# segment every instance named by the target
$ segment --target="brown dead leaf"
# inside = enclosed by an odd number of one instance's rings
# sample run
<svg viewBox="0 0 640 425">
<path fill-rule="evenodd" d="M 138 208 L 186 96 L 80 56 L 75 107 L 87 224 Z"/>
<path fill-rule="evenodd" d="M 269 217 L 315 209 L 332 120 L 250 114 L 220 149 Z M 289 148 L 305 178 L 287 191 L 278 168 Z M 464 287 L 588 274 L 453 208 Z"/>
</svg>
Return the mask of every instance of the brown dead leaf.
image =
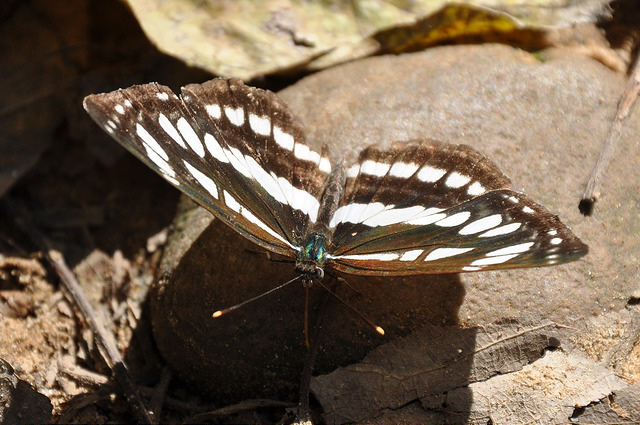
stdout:
<svg viewBox="0 0 640 425">
<path fill-rule="evenodd" d="M 470 416 L 473 420 L 486 423 L 519 425 L 524 424 L 564 423 L 574 415 L 575 409 L 587 407 L 592 403 L 597 403 L 613 393 L 626 387 L 626 384 L 611 371 L 581 354 L 568 354 L 558 351 L 548 353 L 541 359 L 514 373 L 496 376 L 484 382 L 473 383 L 469 387 L 473 396 Z M 448 395 L 455 400 L 456 392 L 464 389 L 458 389 Z"/>
<path fill-rule="evenodd" d="M 371 352 L 361 363 L 338 369 L 330 374 L 313 378 L 311 385 L 312 391 L 323 407 L 327 423 L 336 424 L 367 421 L 377 416 L 386 409 L 396 409 L 418 399 L 436 410 L 441 407 L 443 394 L 473 382 L 485 380 L 496 375 L 516 371 L 539 358 L 547 347 L 555 344 L 549 333 L 555 328 L 550 321 L 537 325 L 524 325 L 511 320 L 480 328 L 462 328 L 428 326 L 404 338 L 384 345 Z"/>
</svg>

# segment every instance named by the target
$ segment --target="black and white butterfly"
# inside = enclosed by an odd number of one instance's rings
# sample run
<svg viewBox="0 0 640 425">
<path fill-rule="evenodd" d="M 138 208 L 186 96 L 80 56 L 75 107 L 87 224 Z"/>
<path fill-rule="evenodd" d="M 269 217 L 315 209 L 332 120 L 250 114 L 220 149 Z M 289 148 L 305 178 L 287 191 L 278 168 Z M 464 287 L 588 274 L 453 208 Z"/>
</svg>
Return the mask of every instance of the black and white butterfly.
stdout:
<svg viewBox="0 0 640 425">
<path fill-rule="evenodd" d="M 325 267 L 348 273 L 368 275 L 404 275 L 461 272 L 554 265 L 575 260 L 585 255 L 589 249 L 558 218 L 523 194 L 510 189 L 510 182 L 489 159 L 467 146 L 443 144 L 427 140 L 398 144 L 387 150 L 370 147 L 363 150 L 355 164 L 347 167 L 340 162 L 331 162 L 326 147 L 319 154 L 307 146 L 301 125 L 284 103 L 271 92 L 249 87 L 236 80 L 217 79 L 184 87 L 179 98 L 169 88 L 154 83 L 86 97 L 83 105 L 93 119 L 107 132 L 141 160 L 240 234 L 268 250 L 295 259 L 295 270 L 306 285 L 322 279 Z"/>
</svg>

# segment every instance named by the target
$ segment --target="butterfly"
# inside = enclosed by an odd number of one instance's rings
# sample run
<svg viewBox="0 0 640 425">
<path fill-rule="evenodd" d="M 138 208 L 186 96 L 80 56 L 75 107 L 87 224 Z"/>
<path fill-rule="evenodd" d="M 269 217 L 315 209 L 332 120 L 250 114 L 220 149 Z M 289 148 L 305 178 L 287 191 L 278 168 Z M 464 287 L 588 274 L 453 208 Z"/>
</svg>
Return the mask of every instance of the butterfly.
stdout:
<svg viewBox="0 0 640 425">
<path fill-rule="evenodd" d="M 200 84 L 183 86 L 180 97 L 167 87 L 153 83 L 85 97 L 84 107 L 97 124 L 134 155 L 241 235 L 269 251 L 289 257 L 295 261 L 295 273 L 305 286 L 321 281 L 327 268 L 351 274 L 388 276 L 464 272 L 556 265 L 576 260 L 588 253 L 588 247 L 554 215 L 524 194 L 511 189 L 510 181 L 493 162 L 469 146 L 446 144 L 427 139 L 395 144 L 385 150 L 371 145 L 362 151 L 353 165 L 332 161 L 326 146 L 318 153 L 306 145 L 303 127 L 283 101 L 271 92 L 250 87 L 236 79 L 216 79 Z"/>
</svg>

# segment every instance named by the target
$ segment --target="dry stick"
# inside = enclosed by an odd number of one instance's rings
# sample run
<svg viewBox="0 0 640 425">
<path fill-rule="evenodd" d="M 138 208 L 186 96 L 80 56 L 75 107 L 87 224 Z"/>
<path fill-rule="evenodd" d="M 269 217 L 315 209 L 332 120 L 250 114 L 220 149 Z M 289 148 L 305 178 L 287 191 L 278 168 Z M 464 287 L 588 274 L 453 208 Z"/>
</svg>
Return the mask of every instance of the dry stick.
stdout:
<svg viewBox="0 0 640 425">
<path fill-rule="evenodd" d="M 121 387 L 139 422 L 144 423 L 156 423 L 153 413 L 147 410 L 128 370 L 122 357 L 107 333 L 99 323 L 93 308 L 85 296 L 74 274 L 67 266 L 61 253 L 52 249 L 45 237 L 37 229 L 32 223 L 28 222 L 26 214 L 17 210 L 8 200 L 3 201 L 6 210 L 23 232 L 28 235 L 43 253 L 50 264 L 58 275 L 63 286 L 71 297 L 73 302 L 78 308 L 81 317 L 93 333 L 99 351 L 114 377 Z"/>
<path fill-rule="evenodd" d="M 616 144 L 619 140 L 623 121 L 627 118 L 634 103 L 640 93 L 640 54 L 636 56 L 633 66 L 631 74 L 617 108 L 616 114 L 600 154 L 592 170 L 588 181 L 583 192 L 579 205 L 579 209 L 582 214 L 586 216 L 591 215 L 598 196 L 597 192 L 599 187 L 602 176 L 605 172 L 609 164 Z"/>
<path fill-rule="evenodd" d="M 184 424 L 201 423 L 208 421 L 220 419 L 220 416 L 240 413 L 244 411 L 253 410 L 266 407 L 293 407 L 292 403 L 266 399 L 257 399 L 253 400 L 246 400 L 234 405 L 218 409 L 214 411 L 198 414 L 184 420 Z"/>
</svg>

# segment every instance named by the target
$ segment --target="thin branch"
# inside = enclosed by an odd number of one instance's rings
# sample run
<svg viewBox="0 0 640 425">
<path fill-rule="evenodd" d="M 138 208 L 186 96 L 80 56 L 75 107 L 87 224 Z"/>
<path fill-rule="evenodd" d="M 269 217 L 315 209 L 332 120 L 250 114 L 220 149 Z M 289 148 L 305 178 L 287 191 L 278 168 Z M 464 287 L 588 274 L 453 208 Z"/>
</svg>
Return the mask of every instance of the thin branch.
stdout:
<svg viewBox="0 0 640 425">
<path fill-rule="evenodd" d="M 592 170 L 588 181 L 585 187 L 578 207 L 581 213 L 586 216 L 590 216 L 593 211 L 594 205 L 599 196 L 599 189 L 602 178 L 607 169 L 610 162 L 616 145 L 620 137 L 623 122 L 628 116 L 634 103 L 640 93 L 640 54 L 636 56 L 633 66 L 631 74 L 619 103 L 613 122 L 599 156 Z"/>
</svg>

